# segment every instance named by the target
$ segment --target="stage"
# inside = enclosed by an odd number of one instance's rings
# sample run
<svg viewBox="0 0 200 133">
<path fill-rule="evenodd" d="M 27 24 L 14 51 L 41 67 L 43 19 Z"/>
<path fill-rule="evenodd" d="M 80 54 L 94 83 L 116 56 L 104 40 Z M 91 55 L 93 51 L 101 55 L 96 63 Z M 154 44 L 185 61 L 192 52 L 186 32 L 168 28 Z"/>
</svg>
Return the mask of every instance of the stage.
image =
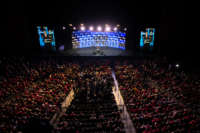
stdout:
<svg viewBox="0 0 200 133">
<path fill-rule="evenodd" d="M 63 54 L 63 55 L 72 56 L 130 56 L 133 54 L 129 51 L 117 48 L 103 47 L 98 48 L 94 47 L 89 47 L 91 48 L 79 48 L 62 51 L 59 52 Z"/>
</svg>

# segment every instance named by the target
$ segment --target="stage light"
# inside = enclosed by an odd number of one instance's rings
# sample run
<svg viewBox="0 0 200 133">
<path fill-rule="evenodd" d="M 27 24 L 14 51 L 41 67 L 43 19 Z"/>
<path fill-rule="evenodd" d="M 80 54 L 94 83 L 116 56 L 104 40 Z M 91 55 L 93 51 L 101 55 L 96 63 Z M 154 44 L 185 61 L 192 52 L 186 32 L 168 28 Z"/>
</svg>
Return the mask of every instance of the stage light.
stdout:
<svg viewBox="0 0 200 133">
<path fill-rule="evenodd" d="M 111 28 L 108 26 L 107 26 L 105 30 L 107 32 L 109 32 Z"/>
<path fill-rule="evenodd" d="M 73 30 L 76 30 L 76 27 L 73 27 Z"/>
<path fill-rule="evenodd" d="M 68 25 L 71 27 L 74 25 L 70 24 Z"/>
<path fill-rule="evenodd" d="M 100 27 L 99 25 L 97 28 L 98 31 L 101 31 L 102 29 L 101 25 Z"/>
<path fill-rule="evenodd" d="M 127 31 L 127 28 L 124 28 L 124 31 Z"/>
<path fill-rule="evenodd" d="M 96 26 L 98 27 L 94 27 L 94 25 L 89 25 L 91 26 L 87 27 L 84 25 L 79 25 L 80 27 L 73 31 L 72 34 L 73 34 L 72 38 L 72 42 L 73 48 L 83 48 L 95 46 L 96 47 L 105 47 L 103 46 L 110 47 L 119 48 L 124 50 L 125 48 L 125 35 L 126 33 L 123 34 L 117 26 L 115 26 L 115 28 L 107 24 L 103 25 L 105 26 L 99 25 Z M 114 31 L 115 29 L 115 33 Z M 93 32 L 94 31 L 96 32 Z"/>
<path fill-rule="evenodd" d="M 92 26 L 88 29 L 91 31 L 93 31 L 94 28 Z"/>
<path fill-rule="evenodd" d="M 64 25 L 62 29 L 65 30 L 66 28 Z"/>
<path fill-rule="evenodd" d="M 83 26 L 82 25 L 80 29 L 83 31 L 85 30 L 85 27 Z"/>
<path fill-rule="evenodd" d="M 107 24 L 105 24 L 105 27 L 110 26 Z"/>
<path fill-rule="evenodd" d="M 176 64 L 176 66 L 178 69 L 180 65 L 178 64 Z"/>
</svg>

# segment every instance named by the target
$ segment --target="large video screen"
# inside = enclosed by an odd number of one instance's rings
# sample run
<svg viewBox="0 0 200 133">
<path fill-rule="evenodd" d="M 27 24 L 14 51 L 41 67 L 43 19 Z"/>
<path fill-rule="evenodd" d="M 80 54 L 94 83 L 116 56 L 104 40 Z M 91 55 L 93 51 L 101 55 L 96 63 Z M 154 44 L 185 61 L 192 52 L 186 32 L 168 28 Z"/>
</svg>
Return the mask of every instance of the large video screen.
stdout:
<svg viewBox="0 0 200 133">
<path fill-rule="evenodd" d="M 37 27 L 39 38 L 40 47 L 55 49 L 55 39 L 54 32 L 53 30 L 49 30 L 47 26 L 39 26 Z"/>
<path fill-rule="evenodd" d="M 154 45 L 155 28 L 146 28 L 146 30 L 144 33 L 143 31 L 141 32 L 140 41 L 140 47 L 147 47 L 145 46 L 149 47 L 153 47 Z"/>
<path fill-rule="evenodd" d="M 126 34 L 122 32 L 118 31 L 106 32 L 99 32 L 87 30 L 88 31 L 75 30 L 77 31 L 73 31 L 72 36 L 72 42 L 73 48 L 79 48 L 96 47 L 106 47 L 119 48 L 125 50 L 125 46 Z"/>
</svg>

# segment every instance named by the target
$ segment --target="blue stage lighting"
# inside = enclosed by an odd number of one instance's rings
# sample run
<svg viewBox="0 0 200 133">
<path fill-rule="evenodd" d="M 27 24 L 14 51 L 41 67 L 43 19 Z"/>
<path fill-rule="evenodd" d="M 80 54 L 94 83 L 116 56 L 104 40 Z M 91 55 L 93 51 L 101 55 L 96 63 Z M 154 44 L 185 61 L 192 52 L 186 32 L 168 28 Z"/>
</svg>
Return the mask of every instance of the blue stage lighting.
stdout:
<svg viewBox="0 0 200 133">
<path fill-rule="evenodd" d="M 155 32 L 155 28 L 146 28 L 146 32 L 141 32 L 140 37 L 140 46 L 141 48 L 148 45 L 148 46 L 153 47 L 154 45 Z"/>
<path fill-rule="evenodd" d="M 38 31 L 39 39 L 40 47 L 50 47 L 46 45 L 50 45 L 51 48 L 55 50 L 55 40 L 54 31 L 52 30 L 48 30 L 48 28 L 46 26 L 44 27 L 39 26 L 37 27 Z"/>
<path fill-rule="evenodd" d="M 73 48 L 82 48 L 91 47 L 95 47 L 99 46 L 100 47 L 108 47 L 119 48 L 125 50 L 126 34 L 122 32 L 118 31 L 114 32 L 112 31 L 108 32 L 94 31 L 88 30 L 84 30 L 86 31 L 73 31 L 72 36 L 72 40 Z M 97 30 L 101 30 L 101 28 L 97 28 Z"/>
</svg>

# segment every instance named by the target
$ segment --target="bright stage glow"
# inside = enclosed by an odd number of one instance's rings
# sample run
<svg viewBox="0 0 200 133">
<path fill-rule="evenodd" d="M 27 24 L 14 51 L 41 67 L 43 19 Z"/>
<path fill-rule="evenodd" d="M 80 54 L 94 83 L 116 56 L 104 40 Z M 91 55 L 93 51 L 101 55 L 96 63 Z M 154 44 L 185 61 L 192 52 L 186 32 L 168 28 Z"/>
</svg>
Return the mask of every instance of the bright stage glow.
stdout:
<svg viewBox="0 0 200 133">
<path fill-rule="evenodd" d="M 180 65 L 178 64 L 176 64 L 177 69 Z"/>
<path fill-rule="evenodd" d="M 92 26 L 88 29 L 91 31 L 95 30 L 94 29 L 94 27 Z"/>
<path fill-rule="evenodd" d="M 99 25 L 97 28 L 98 31 L 101 31 L 102 29 L 101 25 L 100 27 Z"/>
<path fill-rule="evenodd" d="M 85 27 L 83 26 L 82 25 L 80 29 L 83 31 L 85 30 Z"/>
<path fill-rule="evenodd" d="M 96 27 L 95 28 L 92 24 L 88 27 L 82 24 L 80 24 L 80 28 L 73 31 L 72 34 L 72 42 L 73 48 L 79 48 L 98 47 L 105 47 L 118 48 L 124 50 L 125 50 L 126 34 L 124 28 L 120 28 L 120 25 L 113 27 L 107 24 L 103 25 L 105 26 L 99 25 Z"/>
<path fill-rule="evenodd" d="M 105 30 L 107 32 L 109 32 L 111 29 L 108 25 Z"/>
<path fill-rule="evenodd" d="M 73 27 L 73 30 L 76 30 L 76 27 Z"/>
<path fill-rule="evenodd" d="M 67 27 L 63 26 L 63 30 L 67 29 L 65 28 Z"/>
<path fill-rule="evenodd" d="M 96 47 L 106 47 L 119 48 L 125 50 L 125 44 L 126 34 L 123 32 L 118 31 L 116 32 L 112 32 L 114 31 L 109 32 L 95 31 L 86 30 L 84 31 L 73 31 L 72 36 L 72 42 L 73 48 L 79 48 Z"/>
</svg>

